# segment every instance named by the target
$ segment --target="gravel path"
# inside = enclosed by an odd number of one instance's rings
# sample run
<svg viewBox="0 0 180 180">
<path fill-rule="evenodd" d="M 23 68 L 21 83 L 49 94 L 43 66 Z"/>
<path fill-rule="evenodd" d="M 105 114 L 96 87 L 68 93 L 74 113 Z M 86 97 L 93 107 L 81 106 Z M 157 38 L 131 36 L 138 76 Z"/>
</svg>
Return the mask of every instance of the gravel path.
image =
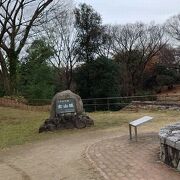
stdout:
<svg viewBox="0 0 180 180">
<path fill-rule="evenodd" d="M 130 142 L 128 139 L 128 128 L 122 128 L 94 131 L 81 131 L 72 134 L 57 136 L 55 138 L 14 147 L 7 150 L 0 151 L 0 180 L 76 180 L 101 180 L 105 179 L 110 180 L 154 180 L 166 179 L 179 180 L 180 174 L 159 162 L 158 156 L 159 146 L 159 142 L 156 133 L 151 134 L 140 132 L 138 142 Z"/>
<path fill-rule="evenodd" d="M 102 139 L 110 137 L 114 137 L 118 136 L 124 133 L 119 129 L 110 130 L 90 131 L 84 132 L 74 133 L 70 135 L 65 135 L 57 137 L 56 138 L 30 144 L 23 145 L 21 146 L 17 146 L 5 151 L 0 151 L 0 180 L 41 180 L 39 179 L 48 180 L 92 180 L 92 179 L 96 180 L 103 179 L 94 170 L 87 161 L 85 157 L 85 150 L 89 145 L 94 143 Z"/>
</svg>

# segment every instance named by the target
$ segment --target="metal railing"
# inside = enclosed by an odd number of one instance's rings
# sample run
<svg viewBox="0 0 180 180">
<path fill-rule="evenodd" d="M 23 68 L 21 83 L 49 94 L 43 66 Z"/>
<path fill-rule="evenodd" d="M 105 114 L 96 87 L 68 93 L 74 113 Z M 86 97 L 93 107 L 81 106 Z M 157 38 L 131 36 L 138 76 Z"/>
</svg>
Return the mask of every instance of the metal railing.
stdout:
<svg viewBox="0 0 180 180">
<path fill-rule="evenodd" d="M 150 101 L 150 102 L 154 101 L 167 102 L 176 103 L 180 102 L 180 94 L 175 94 L 177 95 L 155 95 L 137 96 L 117 97 L 98 98 L 94 98 L 82 99 L 84 106 L 85 111 L 112 111 L 119 110 L 130 104 L 133 101 L 142 101 L 140 102 L 146 101 Z M 50 109 L 51 100 L 49 99 L 34 99 L 23 102 L 16 100 L 12 99 L 0 98 L 0 106 L 12 107 L 22 109 L 34 111 L 49 111 Z"/>
<path fill-rule="evenodd" d="M 157 99 L 157 96 L 153 95 L 149 95 L 145 96 L 136 96 L 118 97 L 113 97 L 101 98 L 97 98 L 83 99 L 83 101 L 84 107 L 86 111 L 97 111 L 102 110 L 106 111 L 119 110 L 130 104 L 133 101 L 153 101 Z"/>
</svg>

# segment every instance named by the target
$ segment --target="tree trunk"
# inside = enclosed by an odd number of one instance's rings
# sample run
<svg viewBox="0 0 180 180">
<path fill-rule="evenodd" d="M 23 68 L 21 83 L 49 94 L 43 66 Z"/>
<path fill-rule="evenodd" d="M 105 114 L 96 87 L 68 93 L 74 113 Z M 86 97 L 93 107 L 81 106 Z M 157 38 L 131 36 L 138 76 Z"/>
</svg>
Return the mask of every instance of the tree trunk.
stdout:
<svg viewBox="0 0 180 180">
<path fill-rule="evenodd" d="M 71 89 L 70 88 L 69 79 L 70 78 L 69 75 L 69 69 L 67 68 L 66 67 L 65 74 L 66 78 L 65 76 L 66 80 L 65 79 L 66 83 L 65 81 L 66 89 L 67 90 Z"/>
<path fill-rule="evenodd" d="M 66 82 L 67 86 L 67 89 L 71 90 L 72 78 L 72 69 L 71 69 L 67 72 L 68 74 L 66 81 L 68 82 Z"/>
<path fill-rule="evenodd" d="M 17 90 L 17 69 L 18 57 L 16 53 L 17 52 L 11 51 L 8 56 L 9 63 L 9 67 L 10 81 L 10 91 L 11 95 L 16 94 Z"/>
<path fill-rule="evenodd" d="M 10 95 L 11 93 L 10 86 L 10 82 L 8 77 L 3 75 L 3 82 L 5 93 L 5 95 Z"/>
<path fill-rule="evenodd" d="M 10 86 L 9 75 L 5 60 L 3 56 L 1 50 L 0 53 L 0 63 L 2 71 L 2 76 L 3 84 L 5 92 L 6 95 L 10 95 L 11 94 L 10 91 Z"/>
</svg>

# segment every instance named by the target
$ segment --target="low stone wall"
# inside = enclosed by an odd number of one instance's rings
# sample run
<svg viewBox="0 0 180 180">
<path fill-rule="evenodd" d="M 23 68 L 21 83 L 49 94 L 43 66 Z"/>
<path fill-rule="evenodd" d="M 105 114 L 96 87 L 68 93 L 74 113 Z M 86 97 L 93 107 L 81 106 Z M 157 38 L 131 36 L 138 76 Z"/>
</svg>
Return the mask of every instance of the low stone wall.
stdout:
<svg viewBox="0 0 180 180">
<path fill-rule="evenodd" d="M 18 101 L 17 99 L 5 98 L 0 98 L 0 107 L 9 107 L 17 109 L 32 111 L 39 111 L 48 112 L 50 109 L 50 105 L 37 106 L 29 105 L 28 105 L 26 101 Z"/>
<path fill-rule="evenodd" d="M 180 123 L 177 123 L 177 124 L 166 126 L 166 127 L 161 129 L 159 133 L 160 141 L 160 158 L 163 162 L 172 167 L 175 168 L 179 171 L 180 171 Z"/>
<path fill-rule="evenodd" d="M 180 111 L 180 102 L 176 102 L 166 101 L 168 102 L 162 101 L 132 101 L 132 103 L 124 108 L 124 109 L 129 110 L 135 110 L 139 109 L 150 110 L 171 110 Z"/>
</svg>

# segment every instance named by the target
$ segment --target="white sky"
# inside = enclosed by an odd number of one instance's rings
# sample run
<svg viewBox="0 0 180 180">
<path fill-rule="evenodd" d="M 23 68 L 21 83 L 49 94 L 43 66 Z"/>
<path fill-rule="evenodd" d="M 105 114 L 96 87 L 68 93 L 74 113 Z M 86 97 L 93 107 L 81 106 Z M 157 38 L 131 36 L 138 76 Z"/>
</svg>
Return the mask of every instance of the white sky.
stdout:
<svg viewBox="0 0 180 180">
<path fill-rule="evenodd" d="M 180 13 L 180 0 L 75 0 L 76 4 L 82 3 L 84 2 L 91 5 L 99 14 L 101 14 L 103 21 L 103 23 L 118 24 L 133 23 L 139 21 L 147 23 L 154 21 L 157 23 L 163 23 L 170 17 L 179 13 Z"/>
</svg>

